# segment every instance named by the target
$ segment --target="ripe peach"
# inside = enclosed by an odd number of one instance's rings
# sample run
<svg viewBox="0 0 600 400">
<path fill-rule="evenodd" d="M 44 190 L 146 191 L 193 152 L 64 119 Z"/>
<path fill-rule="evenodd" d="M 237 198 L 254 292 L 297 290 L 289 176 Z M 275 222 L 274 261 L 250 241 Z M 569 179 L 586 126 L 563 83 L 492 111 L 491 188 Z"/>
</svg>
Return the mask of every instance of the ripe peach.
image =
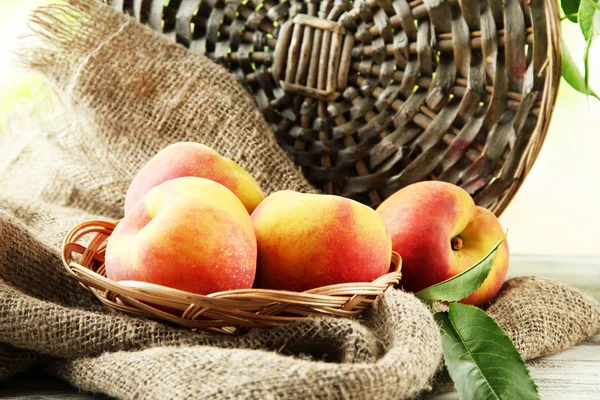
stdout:
<svg viewBox="0 0 600 400">
<path fill-rule="evenodd" d="M 251 219 L 240 200 L 229 190 L 221 184 L 205 179 L 193 177 L 184 177 L 167 181 L 149 190 L 118 224 L 108 241 L 105 258 L 107 276 L 114 281 L 131 280 L 153 283 L 198 294 L 205 294 L 232 289 L 251 288 L 256 271 L 257 245 Z"/>
<path fill-rule="evenodd" d="M 373 209 L 352 200 L 332 195 L 306 194 L 290 191 L 281 191 L 270 195 L 258 206 L 251 216 L 255 229 L 258 245 L 258 261 L 256 287 L 296 291 L 303 291 L 321 286 L 349 282 L 370 282 L 389 271 L 391 259 L 391 240 L 382 220 Z"/>
<path fill-rule="evenodd" d="M 416 292 L 452 277 L 468 268 L 484 257 L 505 234 L 496 215 L 486 209 L 476 206 L 470 195 L 460 187 L 448 183 L 436 181 L 426 181 L 410 185 L 400 190 L 388 198 L 377 208 L 377 212 L 382 216 L 391 235 L 393 249 L 401 255 L 403 262 L 401 284 L 405 290 Z M 505 241 L 496 252 L 491 272 L 480 288 L 462 302 L 480 306 L 492 299 L 500 289 L 507 272 L 509 261 L 508 245 Z"/>
<path fill-rule="evenodd" d="M 179 142 L 168 146 L 155 155 L 137 174 L 133 180 L 126 194 L 125 201 L 125 214 L 128 214 L 137 201 L 143 197 L 150 189 L 168 180 L 185 176 L 204 178 L 220 183 L 232 191 L 241 201 L 250 214 L 264 198 L 263 190 L 249 173 L 233 161 L 220 155 L 209 147 L 198 143 L 190 142 Z"/>
</svg>

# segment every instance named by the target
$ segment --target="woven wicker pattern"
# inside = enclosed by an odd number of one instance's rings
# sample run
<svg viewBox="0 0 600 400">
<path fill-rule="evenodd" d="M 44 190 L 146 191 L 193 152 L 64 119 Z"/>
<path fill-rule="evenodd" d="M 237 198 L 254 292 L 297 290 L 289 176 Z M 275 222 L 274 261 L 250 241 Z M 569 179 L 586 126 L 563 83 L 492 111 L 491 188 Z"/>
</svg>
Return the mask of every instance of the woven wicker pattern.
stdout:
<svg viewBox="0 0 600 400">
<path fill-rule="evenodd" d="M 374 206 L 403 186 L 424 179 L 440 179 L 460 185 L 473 195 L 477 203 L 499 213 L 507 206 L 533 164 L 545 136 L 560 77 L 560 58 L 556 1 L 532 0 L 417 0 L 311 1 L 215 0 L 112 0 L 112 6 L 132 14 L 135 18 L 199 54 L 204 54 L 228 68 L 249 89 L 279 141 L 312 184 L 328 193 L 346 196 Z"/>
<path fill-rule="evenodd" d="M 400 280 L 401 259 L 397 253 L 393 253 L 390 272 L 371 282 L 346 283 L 321 287 L 304 292 L 258 289 L 249 289 L 225 291 L 204 296 L 149 283 L 133 281 L 115 282 L 107 278 L 104 263 L 106 243 L 117 223 L 103 221 L 90 221 L 79 225 L 66 235 L 62 248 L 62 260 L 67 271 L 103 303 L 111 308 L 131 314 L 166 321 L 186 327 L 229 334 L 240 334 L 251 328 L 264 328 L 287 324 L 311 316 L 326 316 L 357 317 L 374 302 L 376 297 L 393 288 Z"/>
</svg>

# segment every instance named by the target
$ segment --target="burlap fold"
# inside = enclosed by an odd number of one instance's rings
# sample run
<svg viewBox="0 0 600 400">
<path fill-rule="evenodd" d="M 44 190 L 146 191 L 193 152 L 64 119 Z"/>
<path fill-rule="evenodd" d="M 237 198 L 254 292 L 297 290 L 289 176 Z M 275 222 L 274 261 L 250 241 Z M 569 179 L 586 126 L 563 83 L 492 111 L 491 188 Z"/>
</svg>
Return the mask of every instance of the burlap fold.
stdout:
<svg viewBox="0 0 600 400">
<path fill-rule="evenodd" d="M 132 353 L 108 353 L 93 359 L 81 359 L 61 365 L 60 371 L 74 384 L 87 390 L 100 391 L 118 397 L 157 399 L 165 398 L 165 393 L 176 393 L 176 398 L 254 398 L 258 399 L 275 398 L 297 399 L 302 398 L 406 399 L 426 388 L 440 358 L 438 329 L 425 308 L 414 296 L 396 290 L 380 300 L 364 322 L 369 328 L 369 348 L 378 343 L 383 351 L 380 358 L 377 352 L 364 354 L 372 362 L 334 357 L 328 363 L 302 353 L 302 346 L 296 349 L 304 355 L 303 360 L 261 350 L 234 350 L 205 347 L 154 348 Z M 308 324 L 283 328 L 290 336 L 285 337 L 285 343 L 303 338 L 306 331 L 322 330 L 336 336 L 345 331 L 352 336 L 361 334 L 362 329 L 356 329 L 347 321 L 332 319 L 317 319 Z M 313 353 L 319 341 L 305 340 L 305 351 Z M 334 342 L 328 341 L 322 352 L 335 352 Z M 114 387 L 115 376 L 128 376 Z M 278 328 L 260 335 L 280 335 Z M 99 379 L 96 371 L 102 371 L 109 379 Z"/>
<path fill-rule="evenodd" d="M 160 149 L 173 142 L 188 140 L 204 143 L 241 164 L 253 174 L 267 193 L 284 188 L 302 191 L 313 190 L 277 144 L 249 95 L 226 71 L 201 56 L 190 53 L 97 1 L 70 0 L 68 5 L 56 5 L 36 10 L 31 18 L 41 43 L 24 51 L 24 64 L 47 75 L 60 99 L 53 102 L 53 113 L 35 113 L 8 121 L 0 157 L 0 380 L 43 360 L 48 368 L 80 388 L 126 399 L 205 398 L 362 398 L 395 399 L 410 398 L 430 388 L 441 361 L 440 337 L 430 311 L 412 295 L 395 290 L 380 298 L 362 320 L 317 318 L 233 338 L 190 331 L 109 311 L 62 270 L 59 247 L 66 232 L 78 223 L 95 218 L 113 219 L 122 216 L 124 193 L 137 170 Z M 598 303 L 564 284 L 533 278 L 508 281 L 502 294 L 487 311 L 506 329 L 526 359 L 559 351 L 599 332 Z"/>
<path fill-rule="evenodd" d="M 533 277 L 521 277 L 508 280 L 503 286 L 500 293 L 486 311 L 506 332 L 522 355 L 527 360 L 560 352 L 580 342 L 600 333 L 600 304 L 590 297 L 585 295 L 566 284 L 545 278 Z"/>
</svg>

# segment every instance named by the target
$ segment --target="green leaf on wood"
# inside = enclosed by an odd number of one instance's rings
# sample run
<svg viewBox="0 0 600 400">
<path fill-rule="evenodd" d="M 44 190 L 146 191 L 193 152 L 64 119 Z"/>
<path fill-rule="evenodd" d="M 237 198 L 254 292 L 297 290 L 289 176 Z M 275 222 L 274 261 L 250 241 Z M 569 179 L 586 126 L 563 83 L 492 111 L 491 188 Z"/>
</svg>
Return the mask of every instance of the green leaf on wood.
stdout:
<svg viewBox="0 0 600 400">
<path fill-rule="evenodd" d="M 589 91 L 589 66 L 588 61 L 589 51 L 595 38 L 600 34 L 600 5 L 598 4 L 598 0 L 581 0 L 580 6 L 578 12 L 578 20 L 581 30 L 586 41 L 586 48 L 584 56 L 584 88 Z"/>
<path fill-rule="evenodd" d="M 600 99 L 596 93 L 588 87 L 586 87 L 585 80 L 577 66 L 565 43 L 561 43 L 562 51 L 562 75 L 566 82 L 572 87 L 579 92 L 588 95 L 590 95 L 600 100 Z"/>
<path fill-rule="evenodd" d="M 495 399 L 500 400 L 538 400 L 539 396 L 535 385 L 523 360 L 510 339 L 502 329 L 483 311 L 473 306 L 451 302 L 448 313 L 436 313 L 435 318 L 441 328 L 443 353 L 446 366 L 461 400 Z"/>
<path fill-rule="evenodd" d="M 469 296 L 480 287 L 487 277 L 492 267 L 495 254 L 500 245 L 506 240 L 506 234 L 490 251 L 487 255 L 475 264 L 464 271 L 451 278 L 422 290 L 415 295 L 422 300 L 430 302 L 435 301 L 459 301 Z"/>
<path fill-rule="evenodd" d="M 578 12 L 580 5 L 580 0 L 561 0 L 561 6 L 566 18 L 573 22 L 577 22 L 577 18 Z"/>
</svg>

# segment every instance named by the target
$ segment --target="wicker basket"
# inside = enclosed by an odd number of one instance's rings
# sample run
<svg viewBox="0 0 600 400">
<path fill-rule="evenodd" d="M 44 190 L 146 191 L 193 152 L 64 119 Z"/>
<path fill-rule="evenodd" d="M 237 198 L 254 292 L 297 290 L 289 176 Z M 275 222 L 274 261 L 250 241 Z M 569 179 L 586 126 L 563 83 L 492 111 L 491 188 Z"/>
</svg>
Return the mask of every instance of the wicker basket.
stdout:
<svg viewBox="0 0 600 400">
<path fill-rule="evenodd" d="M 144 282 L 127 281 L 115 282 L 106 277 L 104 261 L 107 240 L 117 223 L 101 221 L 89 221 L 74 228 L 64 239 L 62 256 L 64 265 L 68 272 L 108 307 L 134 315 L 152 318 L 186 327 L 229 334 L 240 334 L 252 328 L 263 328 L 286 324 L 310 316 L 332 316 L 357 317 L 372 304 L 376 297 L 393 288 L 400 280 L 401 259 L 397 253 L 393 253 L 390 272 L 369 283 L 347 283 L 316 288 L 305 292 L 291 292 L 278 290 L 250 289 L 226 291 L 203 296 Z"/>
<path fill-rule="evenodd" d="M 439 179 L 463 186 L 478 203 L 500 214 L 515 194 L 531 168 L 547 132 L 561 72 L 557 0 L 355 0 L 289 0 L 212 0 L 111 0 L 112 5 L 197 53 L 204 54 L 228 68 L 249 89 L 280 143 L 311 182 L 325 192 L 346 196 L 374 206 L 403 186 L 420 180 Z"/>
</svg>

